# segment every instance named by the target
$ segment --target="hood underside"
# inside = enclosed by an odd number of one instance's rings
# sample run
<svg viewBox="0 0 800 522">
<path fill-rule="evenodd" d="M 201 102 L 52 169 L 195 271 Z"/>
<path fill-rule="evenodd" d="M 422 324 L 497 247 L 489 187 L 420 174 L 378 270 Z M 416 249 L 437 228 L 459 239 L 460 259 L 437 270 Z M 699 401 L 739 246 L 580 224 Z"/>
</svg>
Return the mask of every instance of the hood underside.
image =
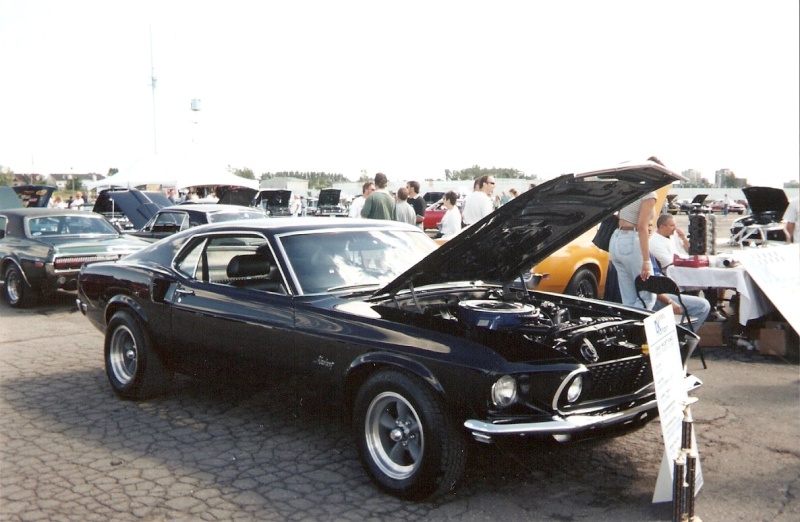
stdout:
<svg viewBox="0 0 800 522">
<path fill-rule="evenodd" d="M 340 203 L 340 199 L 341 189 L 322 189 L 319 194 L 318 202 L 318 206 L 338 206 Z"/>
<path fill-rule="evenodd" d="M 460 233 L 374 295 L 391 294 L 408 287 L 461 281 L 510 282 L 597 224 L 604 218 L 646 194 L 682 178 L 660 165 L 649 164 L 628 166 L 576 175 L 567 174 L 541 184 L 523 193 Z"/>
<path fill-rule="evenodd" d="M 174 204 L 163 193 L 155 191 L 140 191 L 136 189 L 119 190 L 111 189 L 100 192 L 92 210 L 99 213 L 123 213 L 136 229 L 141 229 L 158 210 Z"/>
<path fill-rule="evenodd" d="M 768 212 L 776 212 L 776 220 L 780 221 L 788 205 L 788 200 L 785 192 L 781 189 L 769 187 L 749 187 L 741 189 L 745 195 L 752 212 L 752 213 L 757 214 Z"/>
</svg>

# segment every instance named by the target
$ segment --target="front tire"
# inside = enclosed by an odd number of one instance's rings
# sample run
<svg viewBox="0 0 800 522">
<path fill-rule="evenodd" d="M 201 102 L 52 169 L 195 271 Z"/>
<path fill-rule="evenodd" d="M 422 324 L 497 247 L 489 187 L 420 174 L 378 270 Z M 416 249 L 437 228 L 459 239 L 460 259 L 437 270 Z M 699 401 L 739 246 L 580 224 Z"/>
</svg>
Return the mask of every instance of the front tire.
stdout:
<svg viewBox="0 0 800 522">
<path fill-rule="evenodd" d="M 5 293 L 7 301 L 11 307 L 18 308 L 27 308 L 35 305 L 38 299 L 37 292 L 25 280 L 20 270 L 17 266 L 12 264 L 7 269 L 5 273 Z"/>
<path fill-rule="evenodd" d="M 442 495 L 453 488 L 463 474 L 466 458 L 466 438 L 454 420 L 446 413 L 443 402 L 424 381 L 413 376 L 395 371 L 381 371 L 371 376 L 359 390 L 354 407 L 353 430 L 361 462 L 370 477 L 379 488 L 400 498 L 419 501 Z"/>
<path fill-rule="evenodd" d="M 152 342 L 138 321 L 128 311 L 121 311 L 114 314 L 107 326 L 104 351 L 107 377 L 114 392 L 123 399 L 139 400 L 157 396 L 163 392 L 172 379 L 173 373 L 167 368 L 158 354 L 154 351 Z"/>
<path fill-rule="evenodd" d="M 591 270 L 587 268 L 581 268 L 573 276 L 565 289 L 564 293 L 570 295 L 586 298 L 596 299 L 599 295 L 598 284 L 597 278 Z"/>
</svg>

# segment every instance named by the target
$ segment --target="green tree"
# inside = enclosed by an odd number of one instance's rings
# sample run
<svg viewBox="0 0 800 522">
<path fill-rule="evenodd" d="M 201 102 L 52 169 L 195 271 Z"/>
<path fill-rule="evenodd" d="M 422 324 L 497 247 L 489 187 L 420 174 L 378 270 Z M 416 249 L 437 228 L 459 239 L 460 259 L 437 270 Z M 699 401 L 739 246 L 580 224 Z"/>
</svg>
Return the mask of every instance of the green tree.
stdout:
<svg viewBox="0 0 800 522">
<path fill-rule="evenodd" d="M 5 186 L 12 186 L 14 178 L 14 174 L 12 170 L 4 166 L 0 165 L 0 185 Z"/>
<path fill-rule="evenodd" d="M 110 177 L 118 173 L 120 169 L 116 168 L 109 168 L 107 175 L 109 177 Z"/>
<path fill-rule="evenodd" d="M 229 165 L 228 167 L 228 171 L 233 174 L 240 177 L 247 179 L 256 179 L 255 175 L 252 169 L 247 167 L 241 168 L 235 168 Z"/>
<path fill-rule="evenodd" d="M 495 167 L 489 168 L 483 168 L 477 165 L 459 171 L 455 170 L 445 169 L 445 179 L 449 181 L 456 180 L 473 180 L 485 175 L 492 176 L 496 178 L 516 179 L 537 180 L 537 175 L 526 175 L 521 171 L 511 168 L 499 168 Z"/>
</svg>

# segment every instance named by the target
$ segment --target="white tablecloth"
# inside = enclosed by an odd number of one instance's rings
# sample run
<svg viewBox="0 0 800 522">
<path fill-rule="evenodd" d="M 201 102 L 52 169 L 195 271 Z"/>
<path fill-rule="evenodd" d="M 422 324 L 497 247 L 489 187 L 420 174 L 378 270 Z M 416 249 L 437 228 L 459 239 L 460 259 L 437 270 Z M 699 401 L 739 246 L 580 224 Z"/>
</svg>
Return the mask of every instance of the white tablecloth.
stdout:
<svg viewBox="0 0 800 522">
<path fill-rule="evenodd" d="M 749 320 L 759 318 L 771 311 L 772 307 L 769 301 L 754 282 L 743 266 L 728 268 L 704 267 L 697 268 L 671 266 L 668 270 L 668 275 L 681 287 L 685 289 L 694 288 L 708 288 L 735 289 L 739 294 L 739 323 L 745 326 Z"/>
</svg>

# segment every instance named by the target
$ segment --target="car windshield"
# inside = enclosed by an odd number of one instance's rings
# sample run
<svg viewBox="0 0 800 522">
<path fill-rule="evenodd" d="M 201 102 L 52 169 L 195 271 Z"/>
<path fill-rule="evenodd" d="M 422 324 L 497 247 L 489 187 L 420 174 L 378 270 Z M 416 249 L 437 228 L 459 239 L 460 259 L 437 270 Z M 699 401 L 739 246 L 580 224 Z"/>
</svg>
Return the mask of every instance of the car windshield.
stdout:
<svg viewBox="0 0 800 522">
<path fill-rule="evenodd" d="M 87 215 L 56 215 L 36 217 L 31 217 L 26 220 L 27 236 L 33 238 L 43 236 L 65 236 L 88 235 L 117 235 L 116 229 L 107 221 L 102 217 L 98 215 L 89 214 Z"/>
<path fill-rule="evenodd" d="M 214 223 L 238 220 L 251 219 L 262 219 L 267 217 L 266 214 L 254 209 L 250 210 L 237 212 L 234 211 L 228 212 L 209 213 L 208 217 L 209 223 Z"/>
<path fill-rule="evenodd" d="M 421 231 L 359 230 L 304 233 L 282 236 L 281 242 L 293 271 L 304 294 L 373 289 L 385 285 L 412 266 L 436 248 L 436 244 Z"/>
</svg>

